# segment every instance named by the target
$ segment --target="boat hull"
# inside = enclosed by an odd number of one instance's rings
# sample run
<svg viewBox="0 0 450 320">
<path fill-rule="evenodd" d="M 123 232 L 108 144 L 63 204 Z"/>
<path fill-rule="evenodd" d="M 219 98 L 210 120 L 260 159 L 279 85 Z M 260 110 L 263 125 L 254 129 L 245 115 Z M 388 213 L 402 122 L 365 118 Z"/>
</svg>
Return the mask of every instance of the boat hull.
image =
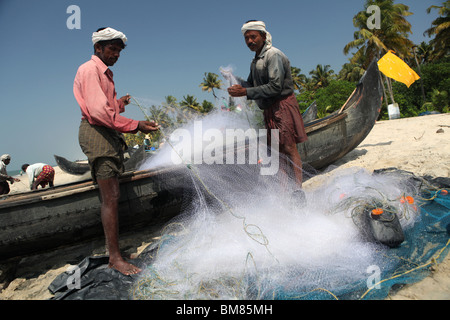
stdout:
<svg viewBox="0 0 450 320">
<path fill-rule="evenodd" d="M 9 196 L 8 199 L 0 201 L 0 260 L 54 248 L 104 235 L 100 216 L 101 208 L 100 196 L 98 186 L 91 181 L 87 181 L 70 185 L 60 186 L 53 189 L 42 189 Z M 120 181 L 119 219 L 120 223 L 120 231 L 128 231 L 148 225 L 158 225 L 168 221 L 180 212 L 184 194 L 181 185 L 180 180 L 183 175 L 176 169 L 155 171 L 143 171 L 125 174 Z"/>
<path fill-rule="evenodd" d="M 372 129 L 379 115 L 382 103 L 383 91 L 377 63 L 373 61 L 353 93 L 341 109 L 328 117 L 313 121 L 305 124 L 305 129 L 308 137 L 307 141 L 298 145 L 298 149 L 304 163 L 309 165 L 316 169 L 321 169 L 331 164 L 344 156 L 359 145 L 366 137 Z"/>
</svg>

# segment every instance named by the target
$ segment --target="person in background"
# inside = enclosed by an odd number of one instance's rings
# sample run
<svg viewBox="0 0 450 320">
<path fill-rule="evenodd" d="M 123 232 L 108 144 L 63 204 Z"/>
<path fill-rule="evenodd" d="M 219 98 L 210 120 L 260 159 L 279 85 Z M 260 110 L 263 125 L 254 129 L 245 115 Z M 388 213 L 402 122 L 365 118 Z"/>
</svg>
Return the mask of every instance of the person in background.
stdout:
<svg viewBox="0 0 450 320">
<path fill-rule="evenodd" d="M 125 110 L 125 106 L 129 104 L 130 96 L 126 95 L 118 99 L 113 78 L 113 73 L 109 68 L 118 61 L 121 51 L 125 48 L 127 39 L 124 33 L 109 27 L 99 29 L 92 34 L 92 42 L 94 46 L 94 54 L 91 59 L 80 66 L 75 77 L 73 88 L 74 95 L 80 107 L 82 117 L 79 130 L 79 142 L 82 150 L 88 159 L 93 180 L 99 187 L 101 202 L 101 217 L 106 240 L 106 244 L 109 254 L 109 266 L 125 275 L 140 273 L 141 269 L 126 261 L 122 256 L 119 249 L 119 230 L 118 209 L 120 193 L 119 184 L 119 177 L 124 171 L 124 151 L 127 147 L 123 137 L 122 133 L 136 133 L 140 131 L 146 134 L 159 129 L 159 125 L 153 121 L 139 121 L 127 118 L 121 115 Z"/>
<path fill-rule="evenodd" d="M 11 159 L 10 155 L 8 154 L 3 154 L 0 159 L 0 195 L 4 194 L 8 194 L 10 192 L 10 188 L 8 182 L 12 184 L 15 182 L 19 182 L 20 180 L 21 179 L 14 178 L 8 175 L 6 168 L 6 166 L 10 163 Z"/>
<path fill-rule="evenodd" d="M 146 150 L 150 150 L 151 146 L 150 137 L 149 135 L 145 135 L 144 142 L 144 149 Z"/>
<path fill-rule="evenodd" d="M 40 185 L 43 189 L 48 185 L 53 188 L 54 182 L 55 171 L 53 167 L 44 163 L 36 163 L 31 165 L 27 164 L 22 165 L 22 171 L 28 175 L 30 187 L 31 190 L 36 190 Z"/>
<path fill-rule="evenodd" d="M 302 161 L 296 145 L 306 141 L 307 137 L 303 121 L 295 95 L 289 60 L 283 52 L 272 46 L 272 36 L 266 29 L 264 21 L 249 20 L 243 25 L 241 30 L 248 48 L 255 53 L 251 66 L 250 74 L 247 81 L 236 79 L 241 83 L 228 87 L 228 93 L 233 97 L 244 97 L 256 101 L 259 108 L 263 110 L 265 126 L 268 131 L 268 139 L 270 139 L 270 129 L 279 130 L 279 151 L 286 156 L 287 160 L 281 168 L 285 171 L 290 167 L 293 171 L 295 184 L 292 197 L 305 198 L 302 188 Z M 228 75 L 223 73 L 224 77 Z"/>
</svg>

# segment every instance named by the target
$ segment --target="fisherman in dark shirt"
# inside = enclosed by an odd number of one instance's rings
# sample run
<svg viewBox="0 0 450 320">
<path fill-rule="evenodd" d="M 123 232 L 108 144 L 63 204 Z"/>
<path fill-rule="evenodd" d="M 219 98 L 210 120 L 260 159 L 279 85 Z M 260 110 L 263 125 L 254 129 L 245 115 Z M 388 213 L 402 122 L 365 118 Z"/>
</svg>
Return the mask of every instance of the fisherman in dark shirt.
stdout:
<svg viewBox="0 0 450 320">
<path fill-rule="evenodd" d="M 294 174 L 294 179 L 298 189 L 293 191 L 301 190 L 302 184 L 302 161 L 296 145 L 307 140 L 304 124 L 294 92 L 294 88 L 289 60 L 283 52 L 272 46 L 272 37 L 266 29 L 264 22 L 252 20 L 244 24 L 241 30 L 244 36 L 247 45 L 251 51 L 255 52 L 255 56 L 251 64 L 251 71 L 247 81 L 240 80 L 240 84 L 231 86 L 228 91 L 232 97 L 241 97 L 245 96 L 249 99 L 255 100 L 259 108 L 263 110 L 265 124 L 270 140 L 270 129 L 279 129 L 279 152 L 287 156 L 285 167 L 291 164 Z"/>
</svg>

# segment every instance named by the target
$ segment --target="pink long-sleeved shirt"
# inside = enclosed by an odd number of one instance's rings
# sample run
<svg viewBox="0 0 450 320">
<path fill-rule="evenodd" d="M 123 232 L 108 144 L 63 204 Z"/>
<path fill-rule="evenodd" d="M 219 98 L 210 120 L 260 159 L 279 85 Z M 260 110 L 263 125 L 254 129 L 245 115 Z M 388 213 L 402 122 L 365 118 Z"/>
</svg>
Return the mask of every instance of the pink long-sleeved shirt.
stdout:
<svg viewBox="0 0 450 320">
<path fill-rule="evenodd" d="M 124 133 L 131 132 L 136 133 L 139 121 L 130 119 L 119 114 L 125 111 L 124 102 L 117 98 L 113 78 L 113 73 L 97 56 L 93 55 L 90 60 L 80 66 L 75 77 L 73 90 L 75 98 L 80 106 L 82 115 L 82 119 L 86 119 L 92 125 L 104 126 L 118 131 Z"/>
</svg>

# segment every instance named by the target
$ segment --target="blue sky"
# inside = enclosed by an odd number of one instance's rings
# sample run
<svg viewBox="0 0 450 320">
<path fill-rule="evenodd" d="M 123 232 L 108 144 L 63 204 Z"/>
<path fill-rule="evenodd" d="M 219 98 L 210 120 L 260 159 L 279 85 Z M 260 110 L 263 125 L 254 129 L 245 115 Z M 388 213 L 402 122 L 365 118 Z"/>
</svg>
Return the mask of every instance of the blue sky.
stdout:
<svg viewBox="0 0 450 320">
<path fill-rule="evenodd" d="M 99 27 L 110 26 L 125 33 L 128 38 L 128 43 L 119 60 L 112 68 L 119 97 L 128 93 L 138 98 L 158 104 L 169 94 L 181 101 L 188 94 L 196 97 L 199 102 L 205 100 L 214 101 L 211 93 L 202 92 L 200 86 L 205 72 L 219 73 L 220 66 L 233 66 L 236 74 L 247 78 L 252 54 L 245 45 L 239 29 L 245 21 L 252 19 L 264 20 L 273 37 L 274 45 L 284 51 L 291 61 L 291 65 L 300 68 L 306 75 L 318 64 L 329 64 L 336 73 L 350 57 L 343 54 L 343 47 L 353 39 L 354 28 L 352 22 L 353 15 L 364 9 L 365 0 L 318 0 L 314 1 L 296 0 L 223 1 L 209 0 L 131 0 L 125 1 L 105 0 L 0 0 L 0 29 L 3 35 L 0 64 L 0 95 L 1 99 L 0 154 L 9 153 L 13 158 L 7 170 L 18 170 L 23 163 L 43 162 L 54 165 L 54 153 L 72 160 L 85 158 L 78 144 L 78 128 L 81 115 L 72 91 L 73 82 L 78 66 L 90 59 L 93 52 L 91 34 Z M 414 14 L 408 18 L 414 32 L 409 38 L 416 43 L 430 40 L 422 34 L 437 16 L 437 11 L 426 14 L 428 6 L 442 4 L 441 0 L 401 0 L 396 2 L 407 4 Z M 66 23 L 71 14 L 66 11 L 71 4 L 80 7 L 81 29 L 68 29 Z M 137 106 L 129 105 L 124 115 L 137 120 L 144 118 Z"/>
</svg>

